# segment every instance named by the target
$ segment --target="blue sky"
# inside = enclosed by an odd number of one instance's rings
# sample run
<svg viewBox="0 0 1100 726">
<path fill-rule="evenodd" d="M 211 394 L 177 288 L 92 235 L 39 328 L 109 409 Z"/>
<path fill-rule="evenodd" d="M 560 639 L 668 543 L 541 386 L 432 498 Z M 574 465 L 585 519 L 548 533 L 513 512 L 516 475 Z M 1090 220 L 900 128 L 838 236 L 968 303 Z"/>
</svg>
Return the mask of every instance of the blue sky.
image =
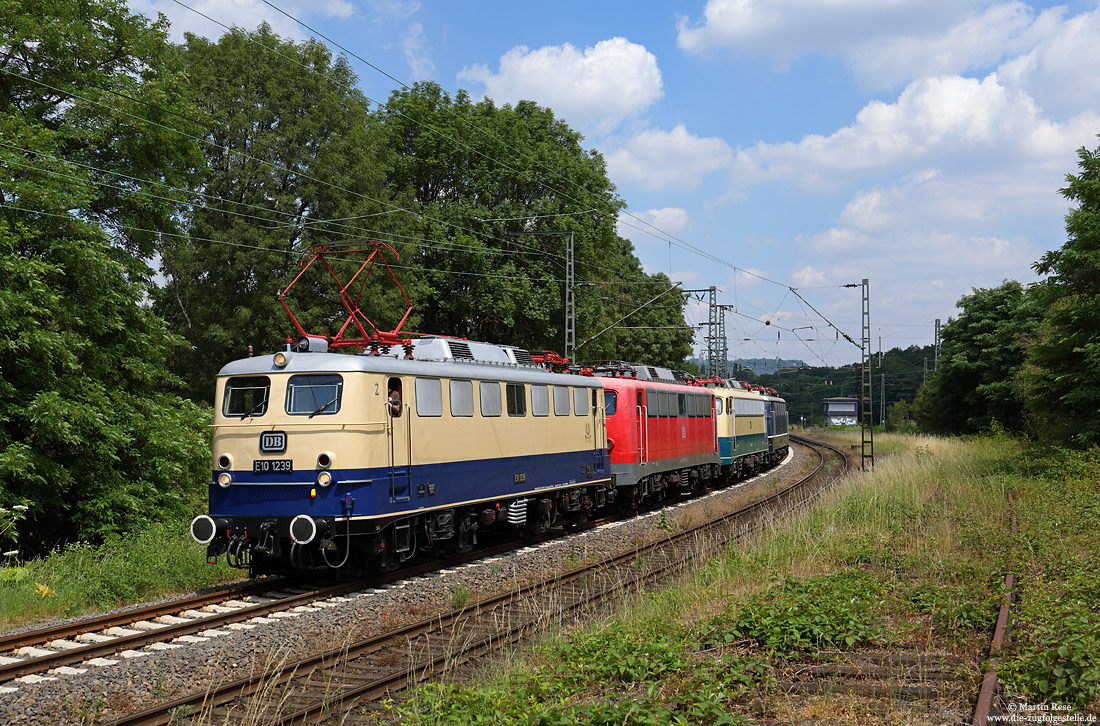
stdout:
<svg viewBox="0 0 1100 726">
<path fill-rule="evenodd" d="M 1065 242 L 1064 217 L 1070 207 L 1057 191 L 1076 168 L 1076 148 L 1100 146 L 1100 10 L 1096 2 L 1045 3 L 951 0 L 677 0 L 670 2 L 406 2 L 399 0 L 270 0 L 404 83 L 427 79 L 505 104 L 528 98 L 554 109 L 607 158 L 611 178 L 630 208 L 620 227 L 649 271 L 663 271 L 690 288 L 719 287 L 719 303 L 735 306 L 727 316 L 731 356 L 801 358 L 811 365 L 848 363 L 859 358 L 859 350 L 835 335 L 809 305 L 858 341 L 861 322 L 860 292 L 838 286 L 870 279 L 872 348 L 931 344 L 936 317 L 947 322 L 960 295 L 1010 279 L 1033 282 L 1032 262 Z M 284 37 L 303 39 L 311 34 L 260 0 L 180 0 L 222 23 L 251 29 L 265 19 Z M 177 41 L 185 31 L 217 38 L 224 30 L 172 0 L 130 0 L 134 10 L 168 15 Z M 365 94 L 383 102 L 396 84 L 353 58 Z M 706 321 L 706 311 L 693 303 L 688 322 Z M 643 220 L 661 233 L 642 233 Z"/>
</svg>

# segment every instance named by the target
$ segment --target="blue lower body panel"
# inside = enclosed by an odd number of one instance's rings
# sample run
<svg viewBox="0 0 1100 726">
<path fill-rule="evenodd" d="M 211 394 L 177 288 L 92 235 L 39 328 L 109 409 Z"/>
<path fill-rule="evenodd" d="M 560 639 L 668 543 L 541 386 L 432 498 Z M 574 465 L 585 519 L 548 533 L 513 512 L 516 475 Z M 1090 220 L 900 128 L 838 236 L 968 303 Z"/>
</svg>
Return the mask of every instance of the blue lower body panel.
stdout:
<svg viewBox="0 0 1100 726">
<path fill-rule="evenodd" d="M 232 472 L 235 482 L 226 489 L 212 483 L 209 497 L 210 515 L 214 517 L 283 517 L 307 514 L 313 517 L 387 517 L 416 511 L 534 494 L 540 491 L 607 479 L 606 452 L 586 451 L 396 467 L 329 470 L 335 483 L 327 487 L 318 486 L 315 479 L 317 471 L 305 470 L 291 474 L 254 475 L 250 472 Z"/>
</svg>

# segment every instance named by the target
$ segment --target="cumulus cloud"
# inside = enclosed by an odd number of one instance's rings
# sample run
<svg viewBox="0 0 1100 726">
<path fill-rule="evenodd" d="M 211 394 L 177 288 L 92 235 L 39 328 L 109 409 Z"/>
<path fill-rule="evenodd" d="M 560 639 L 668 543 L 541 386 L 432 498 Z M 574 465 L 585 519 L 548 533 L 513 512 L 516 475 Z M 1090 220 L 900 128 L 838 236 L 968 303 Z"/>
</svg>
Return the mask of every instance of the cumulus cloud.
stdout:
<svg viewBox="0 0 1100 726">
<path fill-rule="evenodd" d="M 704 175 L 727 167 L 733 159 L 733 152 L 724 140 L 713 137 L 705 138 L 690 134 L 680 123 L 672 131 L 650 130 L 644 131 L 627 141 L 622 147 L 607 155 L 609 173 L 612 179 L 650 189 L 694 190 L 700 186 Z"/>
<path fill-rule="evenodd" d="M 874 88 L 892 87 L 922 76 L 951 74 L 992 67 L 1005 59 L 1024 52 L 1049 33 L 1061 8 L 1037 14 L 1029 5 L 1018 0 L 991 3 L 955 0 L 846 0 L 824 3 L 807 0 L 709 0 L 701 23 L 693 25 L 686 19 L 680 19 L 678 41 L 682 48 L 693 53 L 724 48 L 771 59 L 781 68 L 804 54 L 817 53 L 840 59 L 850 67 L 863 85 Z"/>
<path fill-rule="evenodd" d="M 278 35 L 295 40 L 305 40 L 308 36 L 299 24 L 258 0 L 198 0 L 188 4 L 198 12 L 193 12 L 169 0 L 129 0 L 132 11 L 154 18 L 160 13 L 166 16 L 171 22 L 170 36 L 173 41 L 182 42 L 185 32 L 216 39 L 228 31 L 223 26 L 238 27 L 252 31 L 263 22 L 267 22 Z M 355 5 L 345 0 L 324 0 L 320 2 L 306 2 L 302 0 L 291 0 L 279 4 L 285 12 L 306 22 L 311 18 L 348 18 L 356 13 Z M 208 16 L 216 21 L 208 20 L 201 15 Z"/>
<path fill-rule="evenodd" d="M 916 165 L 964 172 L 979 160 L 987 171 L 1015 167 L 1015 176 L 1028 169 L 1059 175 L 1074 164 L 1073 149 L 1090 142 L 1100 122 L 1096 114 L 1088 111 L 1059 124 L 1043 117 L 1031 97 L 1017 89 L 1006 88 L 994 73 L 981 80 L 956 76 L 923 79 L 910 84 L 893 104 L 873 100 L 858 113 L 855 123 L 828 136 L 810 135 L 797 142 L 758 145 L 738 151 L 733 165 L 735 178 L 742 184 L 782 180 L 808 188 L 820 189 L 851 181 L 859 175 L 878 172 L 902 173 Z"/>
<path fill-rule="evenodd" d="M 624 214 L 617 221 L 617 233 L 637 245 L 658 242 L 663 245 L 666 243 L 666 235 L 679 235 L 685 230 L 689 222 L 689 214 L 685 209 L 673 207 L 632 212 L 628 215 Z"/>
<path fill-rule="evenodd" d="M 533 100 L 549 107 L 573 124 L 605 132 L 622 120 L 642 112 L 663 95 L 661 74 L 655 56 L 644 47 L 619 36 L 602 41 L 582 52 L 569 43 L 558 46 L 547 46 L 532 50 L 525 46 L 512 47 L 501 59 L 496 73 L 483 64 L 465 67 L 457 78 L 483 84 L 487 95 L 500 103 L 514 103 L 520 100 Z"/>
<path fill-rule="evenodd" d="M 1064 8 L 1056 8 L 1044 13 L 1040 18 L 1041 32 L 1037 31 L 1038 40 L 1028 51 L 1005 62 L 998 70 L 998 75 L 1006 85 L 1027 90 L 1046 114 L 1061 115 L 1077 112 L 1083 105 L 1095 111 L 1100 111 L 1100 76 L 1085 69 L 1100 67 L 1100 9 L 1068 18 L 1063 15 Z"/>
</svg>

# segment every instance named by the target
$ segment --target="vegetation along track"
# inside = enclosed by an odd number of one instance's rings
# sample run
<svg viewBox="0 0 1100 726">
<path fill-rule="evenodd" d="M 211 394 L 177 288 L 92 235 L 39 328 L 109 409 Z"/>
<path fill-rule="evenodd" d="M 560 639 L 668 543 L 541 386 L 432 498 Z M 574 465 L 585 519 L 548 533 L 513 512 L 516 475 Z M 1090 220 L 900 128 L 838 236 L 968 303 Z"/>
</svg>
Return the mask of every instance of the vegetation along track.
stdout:
<svg viewBox="0 0 1100 726">
<path fill-rule="evenodd" d="M 486 598 L 467 606 L 371 637 L 228 682 L 210 690 L 178 698 L 113 722 L 111 726 L 178 723 L 189 715 L 200 723 L 284 724 L 317 723 L 338 712 L 346 712 L 351 723 L 362 710 L 359 705 L 375 701 L 415 683 L 450 672 L 458 666 L 519 641 L 553 623 L 572 620 L 619 600 L 624 592 L 645 590 L 661 584 L 701 557 L 706 557 L 776 518 L 805 507 L 847 470 L 847 460 L 840 451 L 828 446 L 839 459 L 839 467 L 829 467 L 821 444 L 811 445 L 819 460 L 812 473 L 781 491 L 722 517 L 670 534 L 662 540 Z"/>
</svg>

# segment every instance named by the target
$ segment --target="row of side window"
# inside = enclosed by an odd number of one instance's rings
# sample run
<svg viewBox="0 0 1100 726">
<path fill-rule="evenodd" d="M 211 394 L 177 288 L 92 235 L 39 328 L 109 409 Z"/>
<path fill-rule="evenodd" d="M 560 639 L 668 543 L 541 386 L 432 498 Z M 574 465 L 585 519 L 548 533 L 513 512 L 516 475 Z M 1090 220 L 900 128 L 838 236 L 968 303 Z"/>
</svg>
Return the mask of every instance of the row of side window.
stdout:
<svg viewBox="0 0 1100 726">
<path fill-rule="evenodd" d="M 481 417 L 500 417 L 506 409 L 508 417 L 523 417 L 527 415 L 528 407 L 527 387 L 530 387 L 530 411 L 534 417 L 545 417 L 550 415 L 551 405 L 555 416 L 570 416 L 570 387 L 515 383 L 505 383 L 503 401 L 501 393 L 501 383 L 494 381 L 477 381 Z M 423 417 L 443 416 L 442 379 L 417 377 L 415 381 L 417 415 Z M 454 379 L 448 381 L 450 397 L 450 413 L 452 417 L 474 417 L 474 381 Z M 585 387 L 572 388 L 573 414 L 577 416 L 588 416 L 588 398 Z"/>
<path fill-rule="evenodd" d="M 711 404 L 712 396 L 705 394 L 692 394 L 646 389 L 645 395 L 647 414 L 649 418 L 668 417 L 709 417 L 711 413 Z"/>
</svg>

